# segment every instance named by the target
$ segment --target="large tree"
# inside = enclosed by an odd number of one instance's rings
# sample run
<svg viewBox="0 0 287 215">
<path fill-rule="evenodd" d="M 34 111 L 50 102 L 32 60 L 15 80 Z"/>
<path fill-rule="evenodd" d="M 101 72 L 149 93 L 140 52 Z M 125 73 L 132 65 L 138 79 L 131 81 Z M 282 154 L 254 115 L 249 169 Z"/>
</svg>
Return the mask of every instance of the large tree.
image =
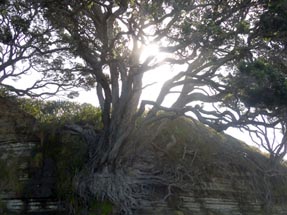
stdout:
<svg viewBox="0 0 287 215">
<path fill-rule="evenodd" d="M 19 94 L 29 94 L 37 85 L 23 91 L 4 84 L 2 79 L 21 75 L 32 67 L 51 81 L 40 80 L 44 85 L 52 83 L 61 88 L 67 86 L 83 86 L 87 88 L 95 87 L 98 91 L 94 98 L 98 100 L 102 113 L 103 130 L 89 139 L 91 155 L 89 165 L 95 178 L 99 179 L 103 174 L 113 176 L 122 149 L 130 136 L 137 127 L 137 119 L 141 116 L 143 125 L 163 117 L 174 117 L 189 113 L 202 122 L 220 131 L 233 127 L 244 129 L 250 132 L 257 141 L 270 152 L 272 159 L 279 160 L 286 154 L 286 97 L 287 93 L 286 72 L 286 1 L 250 0 L 192 0 L 173 1 L 169 0 L 146 1 L 136 0 L 89 0 L 75 1 L 36 0 L 30 1 L 12 0 L 1 3 L 3 29 L 1 29 L 1 85 Z M 140 101 L 143 88 L 143 76 L 148 72 L 155 72 L 163 63 L 181 69 L 171 78 L 165 82 L 155 101 Z M 141 58 L 142 49 L 149 44 L 156 44 L 166 57 L 162 60 L 152 55 L 145 59 Z M 277 145 L 267 136 L 271 129 L 281 129 L 283 133 L 282 141 Z M 22 59 L 28 61 L 28 67 L 23 71 L 15 69 L 14 64 Z M 170 94 L 177 94 L 177 99 L 167 108 L 162 104 Z M 100 188 L 91 188 L 90 192 L 98 196 L 104 195 Z M 122 207 L 128 212 L 130 205 L 123 199 Z M 115 194 L 107 193 L 110 199 L 116 198 Z M 163 115 L 161 111 L 170 112 Z"/>
</svg>

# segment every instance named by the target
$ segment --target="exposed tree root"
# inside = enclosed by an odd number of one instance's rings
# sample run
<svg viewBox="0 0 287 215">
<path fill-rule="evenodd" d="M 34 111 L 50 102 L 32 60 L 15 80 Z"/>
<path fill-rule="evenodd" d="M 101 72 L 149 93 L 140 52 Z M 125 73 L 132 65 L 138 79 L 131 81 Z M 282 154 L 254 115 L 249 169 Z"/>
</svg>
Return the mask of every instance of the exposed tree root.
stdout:
<svg viewBox="0 0 287 215">
<path fill-rule="evenodd" d="M 75 185 L 80 196 L 87 200 L 91 199 L 103 200 L 107 200 L 114 204 L 117 209 L 119 214 L 132 215 L 134 211 L 144 208 L 150 208 L 153 204 L 158 202 L 165 203 L 175 193 L 183 190 L 192 185 L 192 174 L 190 166 L 180 161 L 173 165 L 164 161 L 170 159 L 168 154 L 165 149 L 155 148 L 153 144 L 148 144 L 142 152 L 135 152 L 129 155 L 121 156 L 112 164 L 103 164 L 105 165 L 95 167 L 93 163 L 89 163 L 85 170 L 75 177 Z M 79 129 L 76 130 L 83 135 L 88 142 L 94 142 L 95 134 Z M 184 154 L 180 157 L 184 159 L 186 155 L 186 150 L 184 150 Z M 92 151 L 97 151 L 96 155 L 100 155 L 98 149 Z M 172 137 L 171 141 L 176 141 Z M 160 160 L 163 162 L 156 162 Z"/>
</svg>

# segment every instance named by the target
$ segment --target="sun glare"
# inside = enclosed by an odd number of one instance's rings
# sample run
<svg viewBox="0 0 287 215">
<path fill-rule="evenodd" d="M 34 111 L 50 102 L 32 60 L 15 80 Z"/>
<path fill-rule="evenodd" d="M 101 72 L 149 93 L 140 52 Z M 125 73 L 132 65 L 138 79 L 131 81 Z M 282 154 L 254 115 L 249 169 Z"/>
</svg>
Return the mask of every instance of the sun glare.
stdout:
<svg viewBox="0 0 287 215">
<path fill-rule="evenodd" d="M 151 66 L 158 64 L 156 67 L 148 71 L 144 74 L 143 81 L 143 87 L 144 89 L 142 93 L 141 99 L 146 100 L 155 100 L 157 97 L 164 83 L 175 75 L 180 70 L 176 66 L 172 66 L 168 63 L 164 63 L 164 59 L 166 59 L 169 54 L 161 51 L 159 45 L 155 43 L 150 43 L 143 48 L 140 58 L 140 62 L 143 63 L 148 59 L 150 59 L 148 65 Z M 169 105 L 173 103 L 178 96 L 174 94 L 169 96 L 165 105 L 169 106 Z"/>
<path fill-rule="evenodd" d="M 142 52 L 140 57 L 140 61 L 141 63 L 145 62 L 146 59 L 150 57 L 154 57 L 155 59 L 153 60 L 157 60 L 158 57 L 164 54 L 162 53 L 160 53 L 159 48 L 160 47 L 156 44 L 147 44 L 149 45 L 145 45 Z"/>
</svg>

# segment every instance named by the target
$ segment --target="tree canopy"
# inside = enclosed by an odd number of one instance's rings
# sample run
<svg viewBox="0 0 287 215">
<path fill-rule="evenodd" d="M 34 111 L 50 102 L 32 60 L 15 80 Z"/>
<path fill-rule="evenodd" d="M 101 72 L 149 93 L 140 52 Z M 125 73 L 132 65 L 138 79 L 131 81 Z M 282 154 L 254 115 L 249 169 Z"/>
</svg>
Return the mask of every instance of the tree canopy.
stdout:
<svg viewBox="0 0 287 215">
<path fill-rule="evenodd" d="M 107 138 L 103 141 L 112 143 L 127 130 L 132 130 L 133 122 L 146 105 L 152 106 L 147 118 L 155 117 L 160 110 L 167 110 L 161 105 L 169 94 L 175 93 L 179 96 L 169 110 L 177 114 L 191 112 L 202 122 L 220 131 L 233 127 L 242 128 L 255 133 L 265 148 L 271 153 L 280 154 L 283 149 L 277 150 L 268 143 L 263 127 L 281 128 L 285 132 L 285 100 L 287 92 L 286 71 L 286 3 L 282 1 L 224 1 L 220 0 L 216 1 L 106 1 L 26 1 L 16 0 L 1 2 L 1 86 L 16 94 L 34 96 L 51 95 L 74 86 L 80 86 L 89 89 L 94 86 L 97 90 L 97 98 L 101 107 Z M 156 101 L 143 101 L 140 105 L 140 97 L 144 87 L 142 81 L 144 74 L 149 71 L 155 72 L 162 64 L 181 65 L 182 71 L 177 73 L 163 85 Z M 7 81 L 32 71 L 36 71 L 42 76 L 26 89 L 18 89 Z M 141 59 L 142 49 L 149 44 L 156 44 L 161 52 L 166 54 L 166 59 L 160 60 L 152 55 L 146 59 Z M 74 96 L 78 93 L 72 92 L 69 96 Z M 115 131 L 114 138 L 108 140 Z M 254 129 L 249 126 L 260 126 Z"/>
<path fill-rule="evenodd" d="M 126 140 L 136 127 L 137 118 L 142 117 L 145 124 L 164 117 L 175 117 L 186 114 L 191 115 L 203 123 L 219 131 L 234 127 L 248 131 L 255 142 L 264 147 L 274 160 L 281 160 L 287 151 L 286 112 L 287 82 L 286 78 L 287 58 L 287 3 L 283 0 L 183 0 L 179 1 L 169 0 L 84 0 L 80 1 L 30 0 L 7 0 L 0 3 L 0 21 L 1 25 L 0 38 L 0 86 L 19 95 L 39 96 L 48 95 L 77 86 L 87 89 L 96 88 L 97 94 L 93 99 L 97 99 L 101 108 L 103 128 L 98 142 L 95 146 L 93 161 L 94 165 L 113 164 Z M 174 76 L 164 83 L 155 101 L 141 101 L 141 95 L 145 87 L 142 80 L 146 72 L 155 72 L 163 65 L 178 66 L 179 70 L 174 72 Z M 42 76 L 32 86 L 25 89 L 18 89 L 6 80 L 16 78 L 33 70 Z M 149 44 L 155 44 L 166 57 L 162 60 L 152 54 L 145 59 L 141 58 L 142 49 Z M 174 94 L 178 97 L 169 107 L 162 104 L 170 94 Z M 274 131 L 283 133 L 280 140 L 272 135 Z M 161 111 L 170 112 L 162 116 Z M 50 87 L 43 90 L 37 90 L 44 87 Z"/>
</svg>

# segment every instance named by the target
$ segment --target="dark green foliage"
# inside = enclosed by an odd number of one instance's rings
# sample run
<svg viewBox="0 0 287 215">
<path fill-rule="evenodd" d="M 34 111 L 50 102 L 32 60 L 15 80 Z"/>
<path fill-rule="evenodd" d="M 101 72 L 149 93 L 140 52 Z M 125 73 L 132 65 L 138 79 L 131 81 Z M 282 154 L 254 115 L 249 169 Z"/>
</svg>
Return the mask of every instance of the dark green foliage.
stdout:
<svg viewBox="0 0 287 215">
<path fill-rule="evenodd" d="M 92 201 L 89 207 L 89 215 L 110 215 L 112 213 L 113 209 L 113 205 L 110 203 L 106 201 L 102 202 L 98 201 Z"/>
<path fill-rule="evenodd" d="M 281 106 L 287 105 L 287 86 L 286 75 L 275 66 L 265 61 L 261 60 L 257 60 L 257 61 L 249 63 L 242 62 L 238 68 L 238 73 L 231 83 L 231 87 L 236 89 L 236 95 L 241 98 L 248 107 L 264 107 L 270 109 L 270 110 Z"/>
<path fill-rule="evenodd" d="M 265 5 L 265 9 L 267 11 L 261 16 L 260 23 L 260 29 L 265 37 L 269 39 L 277 41 L 283 39 L 286 43 L 287 29 L 287 4 L 286 0 L 274 0 L 276 1 L 267 0 Z"/>
<path fill-rule="evenodd" d="M 24 185 L 18 180 L 20 176 L 21 173 L 18 167 L 21 162 L 21 160 L 17 158 L 13 157 L 11 157 L 7 160 L 0 160 L 0 167 L 1 171 L 0 176 L 0 190 L 10 190 L 16 193 L 16 195 L 19 195 L 23 190 Z"/>
<path fill-rule="evenodd" d="M 56 162 L 57 172 L 56 170 L 57 182 L 57 196 L 61 199 L 67 201 L 71 201 L 71 198 L 74 198 L 75 192 L 73 185 L 73 180 L 75 176 L 83 167 L 87 158 L 87 147 L 85 143 L 81 137 L 75 136 L 63 133 L 61 133 L 57 139 L 53 140 L 48 140 L 48 143 L 46 145 L 46 153 L 49 157 L 53 158 Z"/>
</svg>

